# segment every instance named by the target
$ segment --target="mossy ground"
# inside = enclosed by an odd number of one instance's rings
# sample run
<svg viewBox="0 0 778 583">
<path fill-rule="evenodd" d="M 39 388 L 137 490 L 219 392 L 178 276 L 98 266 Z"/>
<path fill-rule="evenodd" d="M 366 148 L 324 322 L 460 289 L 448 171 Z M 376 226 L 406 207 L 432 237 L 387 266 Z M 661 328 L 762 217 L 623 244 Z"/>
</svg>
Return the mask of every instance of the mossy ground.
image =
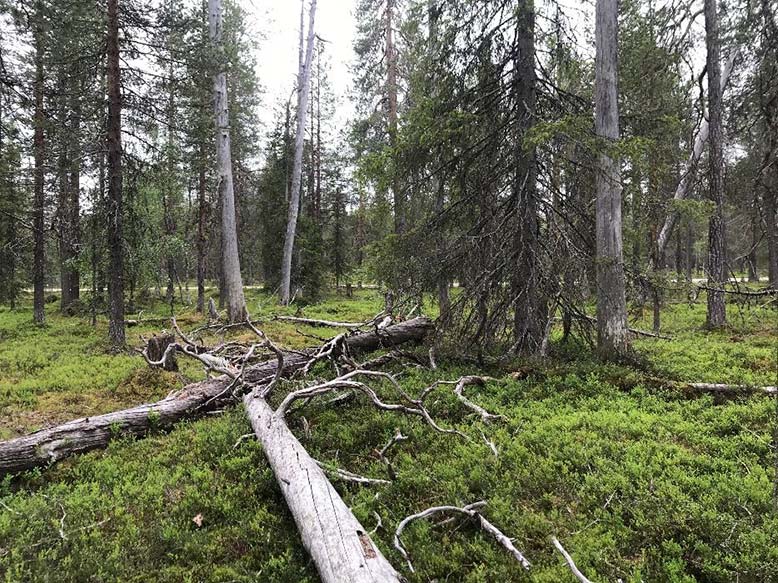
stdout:
<svg viewBox="0 0 778 583">
<path fill-rule="evenodd" d="M 508 421 L 486 425 L 467 413 L 447 388 L 439 389 L 429 403 L 440 424 L 461 429 L 471 440 L 437 434 L 418 420 L 376 411 L 362 402 L 336 407 L 313 403 L 290 417 L 290 425 L 314 457 L 366 475 L 385 477 L 385 471 L 372 453 L 399 428 L 410 437 L 391 453 L 398 478 L 392 485 L 368 488 L 336 484 L 365 527 L 373 528 L 376 512 L 384 523 L 374 536 L 394 565 L 405 568 L 390 542 L 395 526 L 404 516 L 432 505 L 488 501 L 484 514 L 512 538 L 534 565 L 529 576 L 498 545 L 466 522 L 445 525 L 416 522 L 403 537 L 418 570 L 412 581 L 574 581 L 549 540 L 556 535 L 592 581 L 778 581 L 778 514 L 773 497 L 776 454 L 771 436 L 776 423 L 776 401 L 760 396 L 721 399 L 653 389 L 644 371 L 597 362 L 584 347 L 553 345 L 558 357 L 551 364 L 514 363 L 529 374 L 509 376 L 511 369 L 486 371 L 501 379 L 467 391 L 470 398 Z M 0 572 L 5 581 L 317 581 L 260 447 L 252 439 L 233 446 L 250 429 L 239 408 L 220 416 L 181 424 L 172 431 L 136 441 L 118 440 L 108 448 L 0 484 Z M 12 437 L 45 424 L 151 400 L 203 374 L 188 362 L 180 376 L 149 370 L 139 356 L 105 354 L 105 326 L 56 315 L 52 307 L 46 329 L 32 328 L 30 310 L 0 311 L 0 437 Z M 729 309 L 733 327 L 723 332 L 703 332 L 704 303 L 667 306 L 662 322 L 673 341 L 640 339 L 635 346 L 655 376 L 692 381 L 776 384 L 776 311 L 756 308 Z M 382 302 L 378 292 L 366 290 L 351 299 L 334 295 L 304 310 L 305 316 L 344 320 L 371 318 Z M 407 391 L 415 393 L 434 380 L 481 372 L 472 367 L 444 361 L 438 372 L 410 368 L 402 378 Z M 299 333 L 328 336 L 332 331 L 269 321 L 263 327 L 277 342 L 296 347 L 317 342 Z M 249 308 L 256 319 L 268 318 L 279 309 L 261 291 L 249 291 Z M 159 329 L 160 324 L 130 329 L 130 342 Z M 144 317 L 166 314 L 162 305 L 147 307 Z M 498 446 L 496 458 L 484 442 L 482 432 Z M 190 328 L 196 316 L 176 308 Z M 390 387 L 375 385 L 390 400 Z M 302 429 L 302 415 L 310 428 L 309 438 Z M 331 374 L 322 366 L 316 376 Z M 649 326 L 638 317 L 633 325 Z"/>
</svg>

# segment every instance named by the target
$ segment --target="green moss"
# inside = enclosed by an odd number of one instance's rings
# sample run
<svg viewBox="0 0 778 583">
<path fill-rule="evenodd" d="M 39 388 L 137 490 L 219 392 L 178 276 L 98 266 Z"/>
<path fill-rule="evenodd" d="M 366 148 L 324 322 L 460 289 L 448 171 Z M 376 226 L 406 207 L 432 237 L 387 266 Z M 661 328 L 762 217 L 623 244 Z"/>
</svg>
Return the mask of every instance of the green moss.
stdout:
<svg viewBox="0 0 778 583">
<path fill-rule="evenodd" d="M 592 581 L 755 582 L 778 581 L 778 517 L 772 500 L 774 455 L 771 438 L 776 416 L 773 400 L 759 396 L 719 400 L 658 389 L 641 370 L 598 362 L 582 345 L 552 346 L 557 359 L 544 364 L 516 363 L 523 372 L 514 378 L 499 370 L 487 371 L 504 379 L 465 389 L 469 398 L 508 420 L 487 425 L 465 410 L 446 385 L 429 397 L 430 411 L 440 424 L 467 433 L 469 440 L 434 432 L 419 419 L 376 411 L 362 400 L 335 408 L 315 401 L 288 421 L 314 458 L 366 475 L 385 478 L 386 470 L 373 453 L 399 429 L 411 438 L 389 452 L 399 479 L 387 486 L 365 488 L 337 482 L 336 487 L 367 529 L 373 529 L 376 511 L 384 521 L 374 538 L 395 566 L 405 569 L 390 540 L 400 519 L 432 505 L 489 501 L 483 513 L 513 539 L 534 565 L 530 576 L 487 535 L 468 522 L 440 526 L 420 520 L 402 536 L 418 571 L 411 581 L 532 581 L 546 583 L 573 580 L 549 539 L 557 535 Z M 261 448 L 250 439 L 233 446 L 250 429 L 239 408 L 222 416 L 176 426 L 173 430 L 141 440 L 117 439 L 105 452 L 93 452 L 0 484 L 0 579 L 7 581 L 317 581 Z M 177 375 L 149 370 L 138 355 L 107 356 L 101 345 L 104 328 L 50 313 L 48 328 L 29 327 L 30 311 L 0 311 L 0 427 L 9 436 L 52 421 L 110 410 L 163 396 L 182 382 Z M 635 344 L 655 375 L 684 380 L 773 385 L 776 372 L 773 314 L 753 309 L 725 333 L 703 333 L 704 305 L 670 305 L 663 313 L 664 328 L 673 341 L 642 339 Z M 273 338 L 293 347 L 317 342 L 295 331 L 327 337 L 338 332 L 271 321 L 274 314 L 295 312 L 277 307 L 272 297 L 254 288 L 247 293 L 252 314 Z M 351 299 L 336 295 L 303 310 L 304 316 L 343 320 L 368 319 L 381 307 L 381 296 L 366 289 Z M 402 383 L 413 394 L 438 378 L 453 379 L 478 370 L 443 362 L 438 372 L 408 369 Z M 185 381 L 203 377 L 197 365 L 182 361 Z M 392 387 L 376 382 L 372 384 L 387 401 L 397 399 Z M 131 328 L 133 342 L 156 327 Z M 483 441 L 481 431 L 498 446 L 497 458 Z M 164 315 L 165 307 L 150 306 L 145 316 Z M 197 316 L 184 313 L 188 328 L 197 326 Z M 305 416 L 311 437 L 305 439 L 300 414 Z M 324 365 L 313 372 L 318 376 L 332 374 Z M 646 328 L 649 322 L 637 318 L 632 325 Z"/>
</svg>

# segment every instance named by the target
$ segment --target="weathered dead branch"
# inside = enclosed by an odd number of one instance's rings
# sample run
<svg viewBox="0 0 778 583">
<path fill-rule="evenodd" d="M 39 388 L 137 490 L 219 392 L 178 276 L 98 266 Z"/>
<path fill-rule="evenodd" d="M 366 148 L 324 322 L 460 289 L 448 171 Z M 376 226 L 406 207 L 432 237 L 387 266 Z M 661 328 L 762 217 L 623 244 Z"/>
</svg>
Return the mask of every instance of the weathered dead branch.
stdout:
<svg viewBox="0 0 778 583">
<path fill-rule="evenodd" d="M 353 473 L 349 471 L 326 464 L 318 460 L 315 460 L 318 466 L 328 473 L 343 481 L 368 485 L 382 485 L 389 484 L 392 482 L 384 479 L 370 478 Z"/>
<path fill-rule="evenodd" d="M 275 316 L 274 320 L 289 322 L 308 325 L 316 327 L 327 327 L 353 329 L 361 328 L 370 324 L 368 323 L 364 323 L 342 322 L 298 317 L 288 316 Z"/>
<path fill-rule="evenodd" d="M 380 461 L 384 463 L 387 469 L 388 474 L 392 480 L 396 480 L 397 476 L 393 466 L 390 460 L 386 456 L 389 449 L 398 442 L 407 440 L 409 438 L 403 435 L 399 429 L 397 429 L 395 435 L 379 450 L 375 450 L 376 455 Z"/>
<path fill-rule="evenodd" d="M 556 537 L 552 537 L 552 542 L 555 547 L 563 556 L 568 566 L 575 577 L 582 583 L 592 583 L 589 579 L 584 576 L 582 572 L 578 569 L 574 562 L 572 558 L 559 541 Z"/>
<path fill-rule="evenodd" d="M 411 515 L 402 520 L 396 530 L 394 537 L 394 546 L 406 561 L 411 572 L 416 572 L 407 551 L 401 541 L 401 535 L 405 528 L 412 522 L 419 519 L 426 518 L 441 513 L 452 514 L 463 514 L 468 517 L 477 520 L 481 528 L 493 536 L 497 542 L 512 554 L 525 570 L 530 570 L 531 564 L 514 545 L 512 541 L 482 515 L 480 511 L 486 504 L 483 500 L 463 507 L 451 506 L 442 506 L 432 507 L 416 514 Z"/>
<path fill-rule="evenodd" d="M 244 389 L 238 386 L 234 392 L 229 387 L 239 377 L 241 386 L 254 387 L 261 391 L 282 375 L 288 376 L 302 370 L 318 350 L 283 351 L 283 367 L 280 373 L 278 358 L 236 370 L 235 377 L 225 375 L 191 384 L 159 401 L 101 415 L 78 419 L 14 439 L 0 442 L 0 475 L 19 472 L 37 467 L 44 467 L 73 455 L 104 447 L 113 439 L 122 436 L 142 437 L 154 430 L 167 429 L 183 419 L 193 419 L 236 402 Z M 406 342 L 419 341 L 434 327 L 430 319 L 418 318 L 389 327 L 381 331 L 369 331 L 349 336 L 343 340 L 349 352 L 357 353 L 384 348 L 391 348 Z M 187 355 L 194 356 L 195 349 L 191 345 Z"/>
</svg>

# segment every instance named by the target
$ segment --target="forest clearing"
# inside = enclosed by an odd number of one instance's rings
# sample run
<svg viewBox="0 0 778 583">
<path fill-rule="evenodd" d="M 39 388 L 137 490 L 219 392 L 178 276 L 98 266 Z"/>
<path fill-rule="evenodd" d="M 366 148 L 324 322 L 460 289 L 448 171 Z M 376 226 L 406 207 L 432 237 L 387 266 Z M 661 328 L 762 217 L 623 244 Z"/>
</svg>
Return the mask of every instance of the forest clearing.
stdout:
<svg viewBox="0 0 778 583">
<path fill-rule="evenodd" d="M 0 580 L 7 582 L 496 582 L 778 582 L 778 0 L 539 0 L 298 0 L 0 0 Z"/>
</svg>

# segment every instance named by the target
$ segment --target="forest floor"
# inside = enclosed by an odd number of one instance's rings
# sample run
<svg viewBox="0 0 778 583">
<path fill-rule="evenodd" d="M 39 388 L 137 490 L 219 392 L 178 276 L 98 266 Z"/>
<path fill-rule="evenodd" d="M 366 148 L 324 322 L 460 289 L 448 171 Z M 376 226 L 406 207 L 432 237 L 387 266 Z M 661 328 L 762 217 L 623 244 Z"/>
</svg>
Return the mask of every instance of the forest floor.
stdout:
<svg viewBox="0 0 778 583">
<path fill-rule="evenodd" d="M 500 581 L 573 582 L 573 576 L 550 542 L 556 535 L 591 581 L 755 582 L 778 581 L 778 510 L 774 497 L 776 458 L 772 435 L 778 421 L 778 400 L 756 394 L 723 398 L 658 387 L 656 378 L 756 385 L 776 385 L 777 310 L 745 305 L 729 307 L 730 329 L 704 333 L 705 297 L 696 303 L 668 305 L 663 311 L 663 332 L 673 340 L 639 338 L 634 345 L 644 364 L 641 368 L 599 363 L 586 345 L 573 342 L 563 345 L 555 334 L 550 360 L 483 369 L 441 359 L 438 370 L 407 369 L 401 378 L 406 391 L 416 393 L 436 379 L 454 380 L 465 374 L 489 374 L 497 379 L 467 390 L 470 399 L 506 420 L 486 424 L 465 410 L 450 391 L 439 391 L 429 410 L 441 425 L 458 429 L 473 439 L 436 433 L 418 419 L 377 411 L 361 400 L 337 406 L 314 402 L 289 418 L 290 426 L 315 458 L 367 476 L 386 477 L 386 470 L 373 453 L 399 429 L 410 438 L 392 449 L 397 479 L 387 486 L 335 484 L 362 524 L 371 529 L 382 519 L 373 537 L 390 560 L 413 581 Z M 318 580 L 260 447 L 254 440 L 238 440 L 251 430 L 240 407 L 138 441 L 119 439 L 108 448 L 0 482 L 0 581 L 294 582 Z M 11 438 L 53 423 L 105 412 L 160 398 L 187 381 L 203 379 L 202 369 L 181 359 L 181 375 L 150 369 L 139 355 L 109 356 L 105 350 L 106 325 L 58 315 L 51 302 L 45 329 L 33 328 L 29 306 L 15 311 L 0 308 L 0 439 Z M 412 523 L 403 536 L 417 571 L 411 575 L 391 543 L 395 527 L 404 516 L 441 504 L 462 505 L 487 500 L 483 515 L 509 536 L 533 564 L 529 576 L 500 546 L 470 523 Z M 303 309 L 304 316 L 346 321 L 367 320 L 382 308 L 377 290 L 362 290 L 350 299 L 336 294 Z M 337 331 L 269 321 L 262 326 L 270 338 L 290 348 L 318 343 L 309 335 L 333 335 Z M 247 291 L 250 313 L 259 321 L 279 311 L 261 289 Z M 165 325 L 146 323 L 128 330 L 131 345 Z M 175 307 L 184 329 L 200 322 L 189 309 Z M 165 305 L 145 306 L 144 318 L 166 315 Z M 633 327 L 650 327 L 650 313 L 633 318 Z M 322 366 L 314 372 L 320 377 L 332 373 Z M 481 435 L 496 445 L 496 457 Z"/>
</svg>

